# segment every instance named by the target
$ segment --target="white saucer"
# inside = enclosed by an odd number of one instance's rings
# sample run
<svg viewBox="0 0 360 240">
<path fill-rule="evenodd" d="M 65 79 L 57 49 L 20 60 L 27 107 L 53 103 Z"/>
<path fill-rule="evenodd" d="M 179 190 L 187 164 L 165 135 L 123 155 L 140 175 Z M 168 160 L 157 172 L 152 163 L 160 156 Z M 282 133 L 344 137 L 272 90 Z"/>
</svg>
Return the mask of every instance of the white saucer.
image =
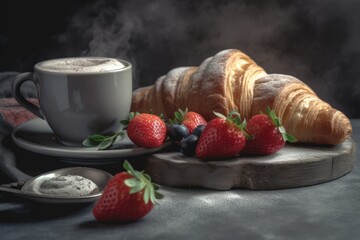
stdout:
<svg viewBox="0 0 360 240">
<path fill-rule="evenodd" d="M 29 151 L 41 154 L 52 156 L 60 157 L 62 161 L 78 164 L 90 164 L 95 165 L 104 164 L 121 161 L 125 158 L 156 152 L 170 145 L 170 142 L 165 142 L 160 148 L 144 148 L 138 147 L 134 144 L 131 141 L 127 136 L 126 131 L 124 139 L 116 141 L 111 149 L 105 150 L 99 150 L 95 147 L 76 147 L 66 146 L 60 143 L 56 138 L 53 132 L 45 121 L 41 119 L 32 119 L 13 129 L 11 136 L 15 144 Z"/>
</svg>

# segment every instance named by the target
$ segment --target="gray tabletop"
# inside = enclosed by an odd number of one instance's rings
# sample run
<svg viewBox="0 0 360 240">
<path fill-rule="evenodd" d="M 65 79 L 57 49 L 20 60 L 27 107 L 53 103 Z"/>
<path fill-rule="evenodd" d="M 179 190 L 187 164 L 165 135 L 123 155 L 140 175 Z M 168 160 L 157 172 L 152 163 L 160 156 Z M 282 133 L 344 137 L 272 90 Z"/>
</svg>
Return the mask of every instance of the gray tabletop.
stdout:
<svg viewBox="0 0 360 240">
<path fill-rule="evenodd" d="M 9 202 L 7 198 L 0 198 L 0 239 L 107 239 L 243 239 L 360 239 L 360 170 L 358 164 L 359 154 L 357 151 L 357 159 L 354 169 L 348 174 L 334 181 L 306 187 L 278 190 L 257 191 L 240 189 L 228 191 L 218 191 L 199 189 L 183 189 L 162 187 L 162 193 L 166 196 L 153 210 L 149 215 L 137 222 L 124 224 L 106 224 L 95 221 L 91 211 L 94 204 L 68 206 Z M 360 143 L 360 120 L 352 120 L 353 132 L 353 138 L 358 147 Z"/>
</svg>

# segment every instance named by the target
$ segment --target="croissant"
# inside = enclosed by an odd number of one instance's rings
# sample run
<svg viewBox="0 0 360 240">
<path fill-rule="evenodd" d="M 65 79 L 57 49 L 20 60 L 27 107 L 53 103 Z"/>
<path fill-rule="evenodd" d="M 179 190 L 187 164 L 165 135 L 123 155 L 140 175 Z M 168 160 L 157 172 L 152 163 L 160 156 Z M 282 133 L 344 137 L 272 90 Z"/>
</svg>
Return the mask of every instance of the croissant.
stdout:
<svg viewBox="0 0 360 240">
<path fill-rule="evenodd" d="M 224 50 L 205 60 L 197 67 L 181 67 L 173 69 L 156 81 L 154 85 L 138 88 L 133 91 L 131 111 L 147 112 L 151 109 L 154 114 L 163 114 L 170 119 L 176 110 L 186 108 L 190 111 L 195 111 L 203 115 L 206 120 L 210 120 L 215 117 L 214 111 L 227 115 L 231 110 L 237 110 L 243 118 L 248 119 L 261 111 L 266 113 L 266 106 L 272 108 L 281 120 L 287 132 L 295 136 L 299 142 L 308 143 L 336 145 L 351 135 L 352 131 L 350 120 L 341 112 L 333 108 L 327 103 L 319 98 L 311 88 L 300 80 L 292 76 L 280 74 L 267 74 L 264 69 L 256 64 L 248 55 L 237 49 Z"/>
</svg>

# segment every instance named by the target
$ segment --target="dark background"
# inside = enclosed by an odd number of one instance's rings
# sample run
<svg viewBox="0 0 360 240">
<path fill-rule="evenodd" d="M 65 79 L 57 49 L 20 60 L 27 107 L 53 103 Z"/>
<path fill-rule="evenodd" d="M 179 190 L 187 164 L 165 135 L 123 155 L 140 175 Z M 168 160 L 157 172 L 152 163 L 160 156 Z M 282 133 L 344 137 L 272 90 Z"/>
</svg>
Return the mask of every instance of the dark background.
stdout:
<svg viewBox="0 0 360 240">
<path fill-rule="evenodd" d="M 26 1 L 8 0 L 0 2 L 0 72 L 14 71 L 18 72 L 31 71 L 36 62 L 51 58 L 74 56 L 100 56 L 119 57 L 131 61 L 134 66 L 134 88 L 154 83 L 156 79 L 175 67 L 181 66 L 198 65 L 206 58 L 224 49 L 235 48 L 242 50 L 250 56 L 269 73 L 280 73 L 292 75 L 307 83 L 323 99 L 352 118 L 359 118 L 360 84 L 358 77 L 360 73 L 360 1 L 354 0 L 341 1 L 335 0 L 311 0 L 293 1 L 289 0 L 265 1 L 244 0 L 240 1 L 186 1 L 162 0 L 156 1 L 122 0 L 106 1 L 94 0 L 64 1 Z"/>
</svg>

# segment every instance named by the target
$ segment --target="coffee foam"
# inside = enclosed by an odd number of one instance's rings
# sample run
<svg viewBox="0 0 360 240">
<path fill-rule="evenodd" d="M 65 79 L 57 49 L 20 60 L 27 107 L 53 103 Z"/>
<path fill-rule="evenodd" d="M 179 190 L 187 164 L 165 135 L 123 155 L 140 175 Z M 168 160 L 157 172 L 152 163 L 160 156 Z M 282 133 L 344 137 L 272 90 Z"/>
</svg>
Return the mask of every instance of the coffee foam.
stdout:
<svg viewBox="0 0 360 240">
<path fill-rule="evenodd" d="M 45 61 L 39 64 L 38 68 L 48 71 L 60 72 L 73 73 L 88 73 L 103 72 L 122 69 L 126 66 L 116 59 L 111 58 L 91 57 L 85 57 L 81 58 L 71 58 L 57 59 Z"/>
</svg>

